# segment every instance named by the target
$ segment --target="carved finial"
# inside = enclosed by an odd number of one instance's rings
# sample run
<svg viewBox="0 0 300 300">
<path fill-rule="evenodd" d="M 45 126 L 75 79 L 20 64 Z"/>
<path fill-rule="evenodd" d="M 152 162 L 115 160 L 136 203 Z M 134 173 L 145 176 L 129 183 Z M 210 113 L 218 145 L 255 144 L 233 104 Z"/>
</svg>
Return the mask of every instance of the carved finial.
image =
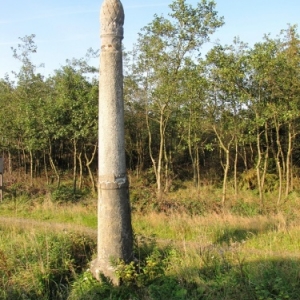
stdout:
<svg viewBox="0 0 300 300">
<path fill-rule="evenodd" d="M 123 30 L 124 20 L 125 18 L 123 6 L 120 0 L 104 0 L 103 4 L 102 5 L 100 14 L 101 30 L 101 36 L 104 35 L 112 35 L 120 37 L 122 40 L 123 36 Z"/>
</svg>

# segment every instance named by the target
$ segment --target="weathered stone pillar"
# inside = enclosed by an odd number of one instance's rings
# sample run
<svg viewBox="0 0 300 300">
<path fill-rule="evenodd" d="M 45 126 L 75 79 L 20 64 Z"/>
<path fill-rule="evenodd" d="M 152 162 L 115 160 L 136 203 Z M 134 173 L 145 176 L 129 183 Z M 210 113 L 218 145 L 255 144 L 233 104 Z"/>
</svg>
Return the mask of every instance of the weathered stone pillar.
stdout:
<svg viewBox="0 0 300 300">
<path fill-rule="evenodd" d="M 133 257 L 133 238 L 131 220 L 131 213 L 129 200 L 128 181 L 126 174 L 125 153 L 124 120 L 123 83 L 122 44 L 123 35 L 124 13 L 122 3 L 118 0 L 104 0 L 101 9 L 100 17 L 101 25 L 100 79 L 99 84 L 99 146 L 98 215 L 98 239 L 97 258 L 92 264 L 92 271 L 95 277 L 100 281 L 100 273 L 111 279 L 116 285 L 119 282 L 115 276 L 114 269 L 111 265 L 111 260 L 121 259 L 127 262 L 131 261 Z"/>
</svg>

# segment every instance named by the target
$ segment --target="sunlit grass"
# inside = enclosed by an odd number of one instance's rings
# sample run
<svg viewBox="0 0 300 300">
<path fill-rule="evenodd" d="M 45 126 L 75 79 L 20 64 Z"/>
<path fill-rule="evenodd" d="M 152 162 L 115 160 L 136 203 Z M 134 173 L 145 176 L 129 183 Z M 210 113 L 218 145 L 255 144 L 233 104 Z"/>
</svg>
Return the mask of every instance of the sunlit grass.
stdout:
<svg viewBox="0 0 300 300">
<path fill-rule="evenodd" d="M 188 189 L 184 188 L 177 193 L 173 192 L 162 201 L 188 202 L 190 210 L 181 210 L 178 206 L 172 207 L 169 211 L 150 209 L 142 211 L 133 208 L 132 223 L 138 247 L 146 249 L 149 257 L 153 255 L 152 250 L 157 248 L 167 257 L 168 263 L 164 270 L 164 276 L 157 280 L 154 287 L 157 293 L 165 290 L 166 294 L 174 292 L 174 299 L 254 299 L 295 299 L 300 291 L 299 281 L 300 215 L 298 208 L 299 197 L 296 193 L 292 194 L 281 204 L 279 212 L 274 209 L 272 194 L 267 196 L 265 204 L 267 211 L 261 215 L 256 209 L 259 205 L 252 191 L 243 195 L 242 199 L 231 198 L 225 211 L 221 212 L 218 200 L 218 192 L 206 187 L 200 195 L 190 185 Z M 56 274 L 54 270 L 64 273 L 63 269 L 54 264 L 54 269 L 48 268 L 51 255 L 65 262 L 70 249 L 64 242 L 69 232 L 84 234 L 96 244 L 97 210 L 97 201 L 94 196 L 77 202 L 53 201 L 49 194 L 37 199 L 22 196 L 0 203 L 0 216 L 12 217 L 4 220 L 0 229 L 0 256 L 2 255 L 0 270 L 9 280 L 3 281 L 3 290 L 8 292 L 12 281 L 21 290 L 28 291 L 29 295 L 34 292 L 33 299 L 44 297 L 45 290 L 49 292 L 49 274 Z M 107 286 L 99 292 L 108 295 L 102 299 L 126 299 L 122 291 Z M 140 299 L 150 299 L 148 286 L 138 291 Z M 66 282 L 59 286 L 62 296 L 70 292 L 70 285 Z M 89 277 L 90 283 L 82 282 L 87 290 L 99 286 Z M 142 240 L 153 240 L 156 248 L 145 247 Z M 77 277 L 69 274 L 74 281 L 80 283 L 87 275 Z M 31 220 L 27 224 L 18 218 Z M 194 208 L 200 210 L 200 214 L 195 214 Z M 57 246 L 63 253 L 55 252 Z M 35 286 L 35 292 L 31 291 L 30 286 Z M 125 293 L 135 293 L 135 290 L 130 290 Z M 79 243 L 77 239 L 70 243 Z M 294 207 L 289 207 L 288 200 Z M 75 299 L 77 291 L 74 287 Z"/>
<path fill-rule="evenodd" d="M 54 202 L 47 196 L 42 200 L 36 202 L 25 197 L 21 197 L 12 201 L 12 200 L 7 201 L 7 200 L 0 204 L 1 210 L 0 215 L 3 216 L 19 218 L 23 218 L 60 223 L 66 223 L 73 224 L 95 228 L 97 227 L 97 211 L 95 199 L 90 199 L 83 203 L 58 203 Z"/>
<path fill-rule="evenodd" d="M 76 233 L 71 235 L 59 228 L 46 228 L 38 226 L 30 227 L 22 226 L 22 224 L 5 223 L 0 225 L 0 273 L 1 277 L 0 286 L 0 299 L 66 299 L 69 292 L 69 281 L 74 279 L 82 269 L 87 266 L 95 247 L 95 242 L 89 238 Z"/>
</svg>

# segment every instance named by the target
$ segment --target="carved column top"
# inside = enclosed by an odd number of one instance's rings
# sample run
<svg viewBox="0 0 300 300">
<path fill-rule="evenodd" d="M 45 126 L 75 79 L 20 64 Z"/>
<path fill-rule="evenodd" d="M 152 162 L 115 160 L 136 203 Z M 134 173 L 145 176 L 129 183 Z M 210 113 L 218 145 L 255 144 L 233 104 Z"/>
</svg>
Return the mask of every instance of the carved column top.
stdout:
<svg viewBox="0 0 300 300">
<path fill-rule="evenodd" d="M 123 30 L 124 20 L 125 18 L 123 6 L 120 0 L 104 0 L 103 4 L 102 5 L 100 14 L 101 32 L 101 36 L 106 35 L 113 35 L 118 37 L 123 38 Z"/>
</svg>

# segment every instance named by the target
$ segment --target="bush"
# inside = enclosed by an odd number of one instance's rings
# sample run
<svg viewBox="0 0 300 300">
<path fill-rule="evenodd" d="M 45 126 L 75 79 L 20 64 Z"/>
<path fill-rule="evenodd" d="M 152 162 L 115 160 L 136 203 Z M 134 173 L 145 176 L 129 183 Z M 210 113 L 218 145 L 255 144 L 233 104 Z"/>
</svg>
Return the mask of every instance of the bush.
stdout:
<svg viewBox="0 0 300 300">
<path fill-rule="evenodd" d="M 260 210 L 260 207 L 258 203 L 253 203 L 255 202 L 249 203 L 242 200 L 238 200 L 236 204 L 232 206 L 231 210 L 233 214 L 241 216 L 250 217 L 254 216 L 259 214 Z"/>
<path fill-rule="evenodd" d="M 76 202 L 83 198 L 88 192 L 89 191 L 83 190 L 76 190 L 74 193 L 74 189 L 73 186 L 63 185 L 59 186 L 61 187 L 56 188 L 51 191 L 51 198 L 53 202 Z"/>
</svg>

